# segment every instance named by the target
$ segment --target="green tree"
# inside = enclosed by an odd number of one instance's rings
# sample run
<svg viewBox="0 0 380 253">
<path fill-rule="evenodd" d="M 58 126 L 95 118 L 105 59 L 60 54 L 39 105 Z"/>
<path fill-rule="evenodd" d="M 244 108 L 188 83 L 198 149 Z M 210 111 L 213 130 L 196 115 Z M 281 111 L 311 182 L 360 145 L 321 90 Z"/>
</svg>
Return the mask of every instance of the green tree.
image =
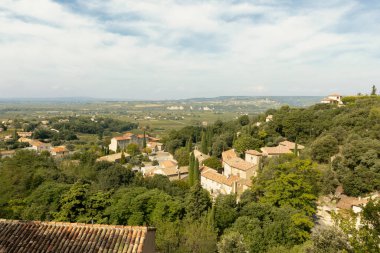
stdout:
<svg viewBox="0 0 380 253">
<path fill-rule="evenodd" d="M 89 184 L 84 184 L 81 182 L 76 182 L 69 190 L 69 191 L 62 195 L 60 201 L 60 206 L 59 210 L 55 215 L 55 220 L 59 221 L 63 221 L 76 222 L 78 218 L 85 215 L 86 209 L 85 202 L 86 204 L 87 195 L 89 188 Z"/>
<path fill-rule="evenodd" d="M 146 140 L 146 133 L 144 129 L 143 138 L 143 148 L 146 148 L 147 145 Z"/>
<path fill-rule="evenodd" d="M 262 144 L 262 141 L 258 139 L 256 139 L 251 136 L 244 134 L 243 134 L 237 138 L 233 146 L 238 153 L 243 153 L 247 150 L 251 149 L 255 149 L 259 148 Z"/>
<path fill-rule="evenodd" d="M 125 151 L 122 151 L 120 161 L 121 164 L 125 164 L 126 162 L 126 158 L 124 152 Z"/>
<path fill-rule="evenodd" d="M 237 208 L 236 199 L 235 195 L 220 195 L 216 198 L 215 205 L 215 220 L 216 226 L 221 234 L 226 228 L 230 227 L 235 220 L 238 216 L 238 212 Z"/>
<path fill-rule="evenodd" d="M 212 156 L 208 158 L 203 161 L 203 165 L 214 169 L 220 172 L 221 172 L 222 168 L 223 168 L 222 165 L 221 161 L 216 157 L 214 156 Z"/>
<path fill-rule="evenodd" d="M 189 153 L 186 147 L 182 147 L 178 149 L 177 149 L 174 154 L 174 158 L 178 161 L 178 165 L 180 166 L 184 166 L 189 165 Z"/>
<path fill-rule="evenodd" d="M 351 248 L 348 242 L 348 238 L 345 234 L 335 227 L 329 227 L 325 226 L 323 227 L 319 227 L 314 230 L 311 238 L 313 243 L 312 250 L 313 253 L 336 253 L 351 252 Z"/>
<path fill-rule="evenodd" d="M 189 154 L 190 153 L 192 152 L 192 138 L 190 137 L 187 142 L 186 144 L 186 148 Z"/>
<path fill-rule="evenodd" d="M 377 89 L 375 85 L 373 85 L 371 90 L 371 94 L 372 96 L 376 96 L 377 94 Z"/>
<path fill-rule="evenodd" d="M 356 226 L 357 218 L 357 214 L 350 213 L 350 216 L 335 215 L 335 220 L 338 225 L 343 232 L 347 235 L 349 242 L 354 252 L 363 253 L 371 253 L 380 252 L 380 201 L 370 201 L 363 209 L 361 217 L 361 221 L 362 225 L 358 229 Z"/>
<path fill-rule="evenodd" d="M 185 201 L 185 205 L 187 217 L 188 217 L 192 220 L 197 220 L 201 218 L 207 211 L 211 206 L 211 201 L 208 192 L 201 187 L 199 183 L 197 183 L 191 187 L 190 191 L 186 197 Z"/>
<path fill-rule="evenodd" d="M 195 159 L 194 166 L 194 178 L 193 180 L 195 184 L 199 184 L 200 182 L 200 173 L 199 160 L 197 159 Z"/>
<path fill-rule="evenodd" d="M 243 241 L 243 235 L 237 232 L 233 231 L 223 235 L 217 246 L 218 246 L 218 252 L 221 253 L 244 253 L 248 252 L 246 246 Z"/>
<path fill-rule="evenodd" d="M 188 175 L 189 185 L 192 186 L 194 185 L 194 177 L 195 157 L 193 152 L 192 152 L 189 159 L 189 171 Z"/>
<path fill-rule="evenodd" d="M 126 150 L 129 155 L 134 156 L 135 156 L 141 153 L 139 148 L 137 144 L 133 143 L 131 143 L 127 146 Z"/>
<path fill-rule="evenodd" d="M 205 154 L 208 154 L 208 149 L 206 136 L 205 132 L 202 132 L 201 145 L 201 152 Z"/>
<path fill-rule="evenodd" d="M 330 135 L 326 135 L 318 138 L 312 143 L 311 148 L 311 155 L 313 159 L 314 160 L 323 163 L 327 163 L 329 162 L 331 157 L 334 155 L 339 152 L 339 145 L 337 139 Z"/>
<path fill-rule="evenodd" d="M 243 115 L 239 117 L 238 120 L 238 121 L 241 126 L 245 126 L 249 124 L 250 122 L 248 115 Z"/>
</svg>

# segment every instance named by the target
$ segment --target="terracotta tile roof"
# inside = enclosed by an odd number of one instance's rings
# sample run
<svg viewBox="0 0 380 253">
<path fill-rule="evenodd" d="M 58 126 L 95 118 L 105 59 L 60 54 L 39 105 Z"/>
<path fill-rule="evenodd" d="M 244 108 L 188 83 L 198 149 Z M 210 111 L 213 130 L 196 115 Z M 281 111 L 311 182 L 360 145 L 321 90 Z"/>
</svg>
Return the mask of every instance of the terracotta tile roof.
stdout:
<svg viewBox="0 0 380 253">
<path fill-rule="evenodd" d="M 149 140 L 155 142 L 157 142 L 161 140 L 158 138 L 156 138 L 148 136 Z"/>
<path fill-rule="evenodd" d="M 56 146 L 58 147 L 53 147 L 51 150 L 51 152 L 60 153 L 64 152 L 68 152 L 69 151 L 65 148 L 67 147 L 61 146 Z"/>
<path fill-rule="evenodd" d="M 114 137 L 115 140 L 119 141 L 126 140 L 130 140 L 131 138 L 132 137 L 122 136 L 117 136 L 119 137 Z"/>
<path fill-rule="evenodd" d="M 134 134 L 130 132 L 128 132 L 123 135 L 123 136 L 127 137 L 131 137 L 135 135 Z"/>
<path fill-rule="evenodd" d="M 168 168 L 177 166 L 177 163 L 173 161 L 169 160 L 164 160 L 166 161 L 161 161 L 160 164 L 161 167 L 164 168 Z"/>
<path fill-rule="evenodd" d="M 0 252 L 10 252 L 14 253 L 23 252 L 130 252 L 139 253 L 152 252 L 151 246 L 152 232 L 154 235 L 154 229 L 145 227 L 118 226 L 74 223 L 50 222 L 29 221 L 3 220 L 0 220 Z"/>
<path fill-rule="evenodd" d="M 225 161 L 229 160 L 233 158 L 237 157 L 237 155 L 234 149 L 232 149 L 222 152 L 222 160 Z"/>
<path fill-rule="evenodd" d="M 262 156 L 262 153 L 259 152 L 255 150 L 248 150 L 244 152 L 247 154 L 258 156 Z"/>
<path fill-rule="evenodd" d="M 212 181 L 232 187 L 233 183 L 239 181 L 240 179 L 239 177 L 235 176 L 231 176 L 228 178 L 225 176 L 217 172 L 216 170 L 212 169 L 208 169 L 201 172 L 201 177 L 203 177 Z"/>
<path fill-rule="evenodd" d="M 280 142 L 279 145 L 287 147 L 289 149 L 295 149 L 295 144 L 294 142 L 286 141 L 282 141 L 284 142 Z M 304 149 L 305 147 L 303 145 L 297 144 L 297 149 Z"/>
<path fill-rule="evenodd" d="M 255 167 L 255 165 L 251 163 L 247 162 L 240 158 L 236 157 L 237 158 L 228 159 L 230 160 L 225 161 L 225 163 L 234 168 L 244 171 L 246 171 Z"/>
<path fill-rule="evenodd" d="M 199 163 L 202 164 L 204 160 L 208 159 L 209 157 L 210 159 L 210 156 L 203 153 L 197 150 L 194 150 L 194 155 L 197 160 L 198 158 Z"/>
<path fill-rule="evenodd" d="M 280 145 L 279 146 L 273 147 L 265 147 L 261 148 L 262 153 L 265 155 L 275 155 L 288 154 L 292 153 L 290 149 L 284 146 Z"/>
<path fill-rule="evenodd" d="M 38 147 L 46 146 L 50 145 L 49 144 L 41 142 L 37 140 L 31 140 L 30 145 Z"/>
<path fill-rule="evenodd" d="M 25 137 L 22 137 L 18 139 L 18 142 L 25 142 L 29 143 L 33 142 L 33 140 Z"/>
<path fill-rule="evenodd" d="M 336 206 L 337 208 L 350 210 L 352 207 L 353 206 L 358 206 L 367 204 L 368 200 L 366 199 L 362 199 L 353 197 L 349 197 L 343 194 L 340 197 L 340 199 Z"/>
</svg>

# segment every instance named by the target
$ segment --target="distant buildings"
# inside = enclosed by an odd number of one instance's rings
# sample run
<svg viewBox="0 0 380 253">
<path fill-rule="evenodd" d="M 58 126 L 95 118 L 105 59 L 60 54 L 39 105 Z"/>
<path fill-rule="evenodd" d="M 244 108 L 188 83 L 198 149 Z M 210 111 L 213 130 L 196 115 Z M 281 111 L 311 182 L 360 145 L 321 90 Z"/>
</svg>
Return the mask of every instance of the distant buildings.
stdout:
<svg viewBox="0 0 380 253">
<path fill-rule="evenodd" d="M 122 136 L 118 136 L 111 139 L 111 142 L 109 146 L 109 149 L 115 152 L 117 152 L 119 150 L 124 150 L 129 144 L 134 143 L 138 145 L 142 148 L 144 140 L 144 135 L 140 134 L 136 135 L 132 133 L 128 132 Z M 151 137 L 150 138 L 147 134 L 145 137 L 146 144 L 147 143 L 148 143 Z"/>
<path fill-rule="evenodd" d="M 332 94 L 322 100 L 321 101 L 322 104 L 334 104 L 340 106 L 338 105 L 343 105 L 342 96 L 338 94 Z"/>
</svg>

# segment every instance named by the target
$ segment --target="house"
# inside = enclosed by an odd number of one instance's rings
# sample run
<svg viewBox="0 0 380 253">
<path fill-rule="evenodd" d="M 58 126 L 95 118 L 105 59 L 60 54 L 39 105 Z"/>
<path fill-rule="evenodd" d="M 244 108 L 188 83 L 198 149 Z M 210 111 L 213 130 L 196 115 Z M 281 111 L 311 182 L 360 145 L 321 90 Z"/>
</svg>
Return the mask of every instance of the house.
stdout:
<svg viewBox="0 0 380 253">
<path fill-rule="evenodd" d="M 148 253 L 156 252 L 155 245 L 155 229 L 150 227 L 95 224 L 56 222 L 25 221 L 10 220 L 0 219 L 0 252 L 11 252 L 15 253 L 26 252 L 125 252 Z"/>
<path fill-rule="evenodd" d="M 343 105 L 342 96 L 338 94 L 332 94 L 322 100 L 321 101 L 322 104 L 328 104 Z"/>
<path fill-rule="evenodd" d="M 156 153 L 156 152 L 164 150 L 163 149 L 163 144 L 158 142 L 152 141 L 151 141 L 147 143 L 147 147 L 151 149 L 152 151 L 152 153 Z"/>
<path fill-rule="evenodd" d="M 206 166 L 204 166 L 201 170 L 201 186 L 205 189 L 210 192 L 211 195 L 216 196 L 220 194 L 227 194 L 236 193 L 236 189 L 237 185 L 235 184 L 241 179 L 237 176 L 226 176 L 219 173 L 215 170 Z"/>
<path fill-rule="evenodd" d="M 152 170 L 145 174 L 145 176 L 163 175 L 168 177 L 170 181 L 179 180 L 186 178 L 188 175 L 188 166 L 183 166 L 178 168 L 178 166 L 174 167 L 162 168 L 156 168 Z"/>
<path fill-rule="evenodd" d="M 59 157 L 63 157 L 69 154 L 69 150 L 64 146 L 59 146 L 51 148 L 50 152 L 52 156 Z"/>
<path fill-rule="evenodd" d="M 166 160 L 159 162 L 160 167 L 163 169 L 172 168 L 177 169 L 178 167 L 178 163 L 176 161 L 172 160 Z"/>
<path fill-rule="evenodd" d="M 119 153 L 112 154 L 104 156 L 101 157 L 96 160 L 96 161 L 101 162 L 101 161 L 105 161 L 113 163 L 119 163 L 121 159 L 122 153 L 123 152 L 119 152 Z M 124 154 L 126 158 L 127 161 L 130 157 L 130 155 L 126 153 L 124 153 Z"/>
<path fill-rule="evenodd" d="M 17 134 L 20 138 L 21 137 L 27 138 L 32 136 L 33 132 L 17 132 Z"/>
<path fill-rule="evenodd" d="M 223 162 L 227 160 L 231 160 L 230 159 L 238 157 L 234 149 L 232 149 L 222 152 L 222 160 Z"/>
<path fill-rule="evenodd" d="M 210 156 L 203 153 L 196 149 L 195 148 L 194 153 L 195 159 L 198 159 L 200 165 L 202 166 L 204 161 L 209 158 L 210 158 Z"/>
<path fill-rule="evenodd" d="M 31 146 L 32 147 L 27 149 L 31 149 L 37 151 L 35 152 L 50 151 L 51 147 L 51 144 L 47 143 L 44 143 L 40 141 L 36 140 L 32 140 L 29 143 Z"/>
<path fill-rule="evenodd" d="M 134 143 L 138 145 L 139 145 L 140 148 L 142 148 L 144 141 L 144 135 L 142 134 L 135 135 L 135 134 L 128 132 L 121 136 L 113 137 L 109 146 L 109 149 L 115 152 L 117 152 L 119 150 L 124 150 L 129 144 Z M 148 143 L 149 139 L 149 135 L 145 135 L 145 142 Z"/>
<path fill-rule="evenodd" d="M 287 148 L 293 152 L 294 154 L 296 147 L 296 143 L 288 141 L 283 141 L 278 144 L 281 146 L 283 146 Z M 297 143 L 297 155 L 299 155 L 300 151 L 304 149 L 305 148 L 304 146 Z"/>
<path fill-rule="evenodd" d="M 259 164 L 262 157 L 262 153 L 259 152 L 255 150 L 247 150 L 245 153 L 245 161 L 251 163 L 255 165 L 257 165 Z"/>
<path fill-rule="evenodd" d="M 269 157 L 277 157 L 281 155 L 287 154 L 291 154 L 293 153 L 290 149 L 285 146 L 281 145 L 279 145 L 275 147 L 265 147 L 261 148 L 261 149 L 263 156 Z"/>
<path fill-rule="evenodd" d="M 237 176 L 244 179 L 249 179 L 253 176 L 257 176 L 257 170 L 258 166 L 248 162 L 240 158 L 236 157 L 237 158 L 233 158 L 226 161 L 224 161 L 224 168 L 223 175 L 228 176 L 226 177 L 233 176 Z"/>
<path fill-rule="evenodd" d="M 243 179 L 235 175 L 231 176 L 226 176 L 219 173 L 215 170 L 204 165 L 201 169 L 201 184 L 203 188 L 210 192 L 210 193 L 214 198 L 220 194 L 237 194 L 238 199 L 243 192 L 247 189 L 252 188 L 252 183 L 250 179 Z"/>
<path fill-rule="evenodd" d="M 268 115 L 266 118 L 266 122 L 269 122 L 273 120 L 273 115 Z"/>
<path fill-rule="evenodd" d="M 168 160 L 174 160 L 174 159 L 173 155 L 168 152 L 163 151 L 160 151 L 156 152 L 156 154 L 151 155 L 150 154 L 149 159 L 153 161 L 154 160 L 159 161 L 157 162 Z"/>
</svg>

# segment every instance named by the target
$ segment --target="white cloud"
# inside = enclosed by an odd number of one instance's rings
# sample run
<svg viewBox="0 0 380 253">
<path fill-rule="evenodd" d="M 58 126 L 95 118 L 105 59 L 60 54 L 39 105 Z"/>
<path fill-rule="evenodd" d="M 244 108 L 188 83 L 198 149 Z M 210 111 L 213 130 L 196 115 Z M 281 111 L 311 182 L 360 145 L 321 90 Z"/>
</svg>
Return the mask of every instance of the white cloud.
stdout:
<svg viewBox="0 0 380 253">
<path fill-rule="evenodd" d="M 3 0 L 0 4 L 0 97 L 84 96 L 158 99 L 198 96 L 237 95 L 322 95 L 333 90 L 339 90 L 343 93 L 362 91 L 380 80 L 377 74 L 380 64 L 378 52 L 380 48 L 380 35 L 372 30 L 362 31 L 351 30 L 342 32 L 338 28 L 350 20 L 350 15 L 362 7 L 355 1 L 335 1 L 327 5 L 307 7 L 282 5 L 278 2 L 243 1 L 239 3 L 232 1 L 194 1 L 180 2 L 172 0 L 152 1 L 117 0 L 103 1 L 80 1 L 80 5 L 73 8 L 48 0 L 36 0 L 32 3 L 27 0 Z M 372 11 L 370 15 L 363 15 L 359 20 L 364 23 L 374 18 Z"/>
</svg>

